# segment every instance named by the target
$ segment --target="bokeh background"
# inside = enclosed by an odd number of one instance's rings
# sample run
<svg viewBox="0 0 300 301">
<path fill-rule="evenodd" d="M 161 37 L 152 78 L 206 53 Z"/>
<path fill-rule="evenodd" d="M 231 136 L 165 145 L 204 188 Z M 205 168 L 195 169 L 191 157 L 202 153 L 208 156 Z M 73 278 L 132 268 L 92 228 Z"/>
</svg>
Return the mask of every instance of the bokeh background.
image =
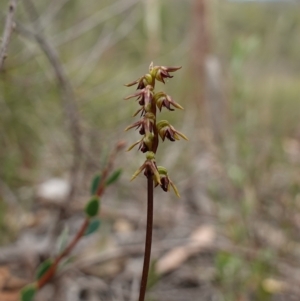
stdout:
<svg viewBox="0 0 300 301">
<path fill-rule="evenodd" d="M 72 238 L 83 219 L 82 209 L 89 196 L 89 186 L 94 174 L 102 170 L 110 152 L 118 141 L 124 140 L 129 144 L 139 139 L 138 132 L 124 132 L 124 128 L 137 119 L 131 117 L 138 107 L 135 101 L 122 99 L 135 91 L 123 85 L 147 73 L 149 64 L 168 66 L 183 66 L 165 85 L 158 83 L 157 87 L 170 95 L 186 109 L 172 112 L 162 110 L 159 119 L 167 119 L 179 130 L 188 135 L 189 141 L 166 142 L 160 146 L 156 162 L 166 167 L 181 193 L 180 200 L 172 193 L 156 188 L 152 264 L 147 301 L 217 300 L 239 301 L 299 300 L 300 294 L 300 122 L 300 3 L 295 1 L 157 0 L 85 0 L 19 0 L 15 17 L 15 26 L 8 49 L 8 56 L 0 76 L 0 301 L 15 301 L 22 285 L 33 280 L 34 271 L 40 262 L 57 252 L 55 241 L 62 231 Z M 82 240 L 72 254 L 71 262 L 62 268 L 58 276 L 37 295 L 36 300 L 96 301 L 101 300 L 127 301 L 137 299 L 142 264 L 146 214 L 146 181 L 142 176 L 129 183 L 132 173 L 143 163 L 144 155 L 135 150 L 118 154 L 114 167 L 123 169 L 122 178 L 102 197 L 101 226 L 97 233 Z M 4 29 L 8 0 L 0 3 L 0 31 Z"/>
</svg>

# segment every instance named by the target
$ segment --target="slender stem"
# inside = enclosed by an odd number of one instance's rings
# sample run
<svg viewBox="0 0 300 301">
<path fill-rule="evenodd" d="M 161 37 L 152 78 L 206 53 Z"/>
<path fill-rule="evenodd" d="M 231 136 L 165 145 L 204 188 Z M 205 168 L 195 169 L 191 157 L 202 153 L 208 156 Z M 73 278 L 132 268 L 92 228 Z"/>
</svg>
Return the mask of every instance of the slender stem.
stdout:
<svg viewBox="0 0 300 301">
<path fill-rule="evenodd" d="M 143 268 L 139 297 L 139 301 L 144 301 L 147 285 L 148 276 L 150 263 L 151 251 L 152 240 L 153 218 L 153 181 L 152 176 L 148 176 L 147 179 L 147 201 L 148 205 L 147 210 L 147 222 L 146 231 L 145 250 Z"/>
<path fill-rule="evenodd" d="M 60 262 L 64 257 L 68 255 L 77 244 L 81 238 L 84 234 L 89 224 L 89 220 L 90 219 L 86 218 L 83 223 L 79 231 L 78 231 L 76 235 L 70 243 L 66 248 L 55 260 L 53 264 L 48 271 L 44 275 L 37 283 L 37 288 L 42 288 L 54 275 Z"/>
<path fill-rule="evenodd" d="M 51 280 L 55 274 L 58 266 L 61 260 L 65 257 L 70 254 L 79 241 L 84 235 L 86 230 L 88 227 L 90 222 L 90 218 L 86 217 L 83 223 L 77 233 L 66 248 L 65 248 L 63 252 L 58 255 L 55 259 L 52 265 L 49 269 L 37 282 L 37 288 L 41 288 Z M 105 183 L 110 171 L 112 170 L 114 161 L 118 151 L 120 151 L 125 145 L 123 141 L 119 141 L 111 154 L 107 165 L 105 169 L 103 170 L 101 180 L 98 186 L 96 194 L 99 198 L 102 196 L 105 190 Z M 152 194 L 153 196 L 153 191 Z"/>
</svg>

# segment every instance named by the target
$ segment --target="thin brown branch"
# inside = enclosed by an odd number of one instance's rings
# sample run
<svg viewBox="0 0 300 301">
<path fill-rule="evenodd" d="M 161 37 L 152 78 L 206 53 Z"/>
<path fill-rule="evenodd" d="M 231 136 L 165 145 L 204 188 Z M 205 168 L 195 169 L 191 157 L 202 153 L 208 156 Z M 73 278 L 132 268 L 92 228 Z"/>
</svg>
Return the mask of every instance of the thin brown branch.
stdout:
<svg viewBox="0 0 300 301">
<path fill-rule="evenodd" d="M 107 164 L 105 168 L 102 172 L 101 180 L 98 186 L 96 193 L 97 196 L 99 197 L 104 193 L 106 180 L 109 174 L 112 170 L 116 155 L 120 151 L 125 147 L 125 142 L 123 141 L 119 141 L 116 145 L 114 149 L 111 153 Z"/>
<path fill-rule="evenodd" d="M 40 289 L 41 288 L 47 283 L 51 280 L 54 275 L 61 260 L 66 256 L 70 254 L 70 253 L 77 244 L 84 234 L 89 224 L 89 219 L 85 218 L 84 222 L 79 230 L 76 235 L 67 247 L 55 260 L 51 267 L 37 283 L 37 287 Z"/>
<path fill-rule="evenodd" d="M 52 279 L 56 272 L 59 264 L 63 258 L 70 254 L 79 241 L 84 235 L 89 224 L 90 220 L 87 216 L 82 225 L 72 240 L 62 253 L 61 253 L 55 258 L 54 262 L 47 272 L 41 278 L 37 283 L 37 287 L 40 289 L 41 288 Z M 103 169 L 101 180 L 98 186 L 96 194 L 99 198 L 102 196 L 105 190 L 105 185 L 107 178 L 109 174 L 112 170 L 116 155 L 124 146 L 124 142 L 119 141 L 111 153 L 109 160 L 104 170 Z"/>
<path fill-rule="evenodd" d="M 3 69 L 5 58 L 6 60 L 8 48 L 12 32 L 14 28 L 14 17 L 17 5 L 17 0 L 10 0 L 9 2 L 8 11 L 5 24 L 4 29 L 1 46 L 0 47 L 0 71 Z"/>
<path fill-rule="evenodd" d="M 151 252 L 152 240 L 153 218 L 153 180 L 152 176 L 148 176 L 147 179 L 147 188 L 148 192 L 147 197 L 147 201 L 148 205 L 147 210 L 147 223 L 146 230 L 145 251 L 143 269 L 141 283 L 140 288 L 139 301 L 144 301 L 147 285 L 148 276 L 150 264 Z"/>
</svg>

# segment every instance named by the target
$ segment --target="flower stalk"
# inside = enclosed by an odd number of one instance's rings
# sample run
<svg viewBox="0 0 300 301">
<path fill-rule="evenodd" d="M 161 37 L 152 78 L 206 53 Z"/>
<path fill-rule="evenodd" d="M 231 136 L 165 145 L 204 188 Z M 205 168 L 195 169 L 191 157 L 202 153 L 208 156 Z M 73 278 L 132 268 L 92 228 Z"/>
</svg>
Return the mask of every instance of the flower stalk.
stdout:
<svg viewBox="0 0 300 301">
<path fill-rule="evenodd" d="M 146 290 L 150 263 L 152 239 L 153 217 L 153 191 L 154 187 L 160 186 L 166 193 L 172 188 L 177 196 L 180 197 L 178 190 L 170 178 L 167 169 L 161 166 L 157 166 L 155 156 L 157 152 L 160 140 L 163 142 L 166 138 L 172 142 L 181 138 L 188 140 L 186 136 L 175 129 L 167 120 L 157 121 L 157 108 L 161 111 L 164 107 L 170 111 L 174 111 L 174 109 L 179 109 L 183 110 L 183 107 L 174 101 L 172 97 L 161 91 L 156 93 L 154 89 L 157 80 L 165 84 L 165 79 L 174 77 L 169 74 L 180 69 L 180 67 L 153 66 L 152 62 L 149 67 L 149 73 L 124 86 L 130 87 L 137 84 L 137 91 L 123 99 L 127 100 L 135 97 L 140 107 L 133 116 L 140 114 L 140 120 L 127 127 L 125 131 L 134 128 L 139 130 L 139 134 L 144 136 L 128 148 L 128 152 L 138 145 L 138 150 L 146 154 L 146 160 L 133 175 L 131 180 L 134 180 L 142 171 L 147 178 L 147 220 L 145 246 L 145 251 L 143 269 L 139 297 L 139 301 L 144 301 Z"/>
<path fill-rule="evenodd" d="M 151 175 L 148 175 L 147 180 L 147 221 L 146 232 L 145 247 L 145 251 L 143 268 L 139 297 L 139 301 L 144 301 L 145 293 L 146 293 L 147 283 L 149 271 L 151 254 L 152 240 L 153 218 L 153 180 Z"/>
</svg>

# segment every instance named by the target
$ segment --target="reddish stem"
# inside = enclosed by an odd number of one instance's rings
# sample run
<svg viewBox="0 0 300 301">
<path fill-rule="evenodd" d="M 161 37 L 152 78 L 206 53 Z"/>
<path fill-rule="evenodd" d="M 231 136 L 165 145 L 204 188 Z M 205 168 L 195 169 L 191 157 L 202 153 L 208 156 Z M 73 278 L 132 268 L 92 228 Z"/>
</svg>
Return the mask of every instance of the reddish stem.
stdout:
<svg viewBox="0 0 300 301">
<path fill-rule="evenodd" d="M 84 234 L 89 224 L 89 220 L 90 219 L 86 218 L 80 229 L 77 233 L 76 235 L 70 243 L 62 253 L 57 257 L 52 265 L 47 272 L 47 273 L 44 274 L 42 278 L 40 278 L 37 284 L 37 285 L 39 289 L 45 285 L 53 277 L 62 258 L 68 255 L 76 245 L 80 239 Z"/>
<path fill-rule="evenodd" d="M 37 282 L 37 287 L 40 289 L 48 282 L 52 279 L 56 272 L 58 266 L 61 260 L 70 253 L 77 244 L 79 240 L 83 237 L 86 230 L 89 224 L 90 220 L 88 217 L 86 217 L 81 227 L 74 238 L 64 250 L 63 252 L 56 257 L 52 265 L 47 271 Z M 112 168 L 117 152 L 121 150 L 125 145 L 122 141 L 117 144 L 115 148 L 112 152 L 109 159 L 108 163 L 105 169 L 103 170 L 101 180 L 98 186 L 96 194 L 99 197 L 104 193 L 106 180 Z"/>
<path fill-rule="evenodd" d="M 140 289 L 139 300 L 140 301 L 144 301 L 147 285 L 148 276 L 150 264 L 151 250 L 152 240 L 153 218 L 153 181 L 152 176 L 148 176 L 147 179 L 147 212 L 147 223 L 146 230 L 145 251 L 143 269 Z"/>
</svg>

